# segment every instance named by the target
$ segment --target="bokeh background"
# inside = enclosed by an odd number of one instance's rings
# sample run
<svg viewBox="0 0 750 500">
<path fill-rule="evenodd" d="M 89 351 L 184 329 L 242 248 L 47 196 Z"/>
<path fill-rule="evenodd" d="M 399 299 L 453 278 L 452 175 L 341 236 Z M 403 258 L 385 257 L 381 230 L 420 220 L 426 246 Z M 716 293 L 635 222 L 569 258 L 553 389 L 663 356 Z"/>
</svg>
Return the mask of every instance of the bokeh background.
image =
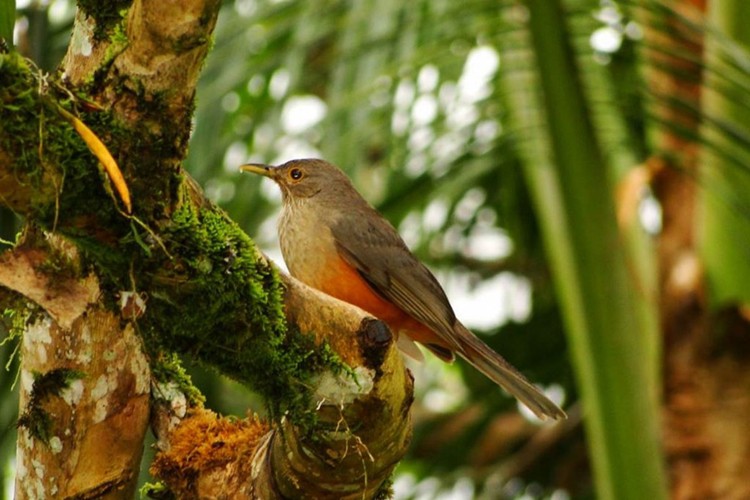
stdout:
<svg viewBox="0 0 750 500">
<path fill-rule="evenodd" d="M 594 498 L 592 473 L 570 353 L 540 227 L 522 166 L 551 147 L 541 114 L 534 47 L 524 26 L 530 12 L 514 1 L 394 0 L 227 0 L 223 3 L 212 50 L 200 80 L 191 146 L 184 166 L 216 201 L 282 266 L 275 230 L 280 195 L 269 181 L 238 173 L 238 166 L 247 161 L 275 163 L 302 157 L 322 157 L 345 169 L 364 196 L 397 227 L 410 247 L 439 276 L 461 320 L 566 408 L 571 417 L 563 426 L 546 427 L 466 364 L 445 365 L 427 355 L 424 364 L 411 364 L 416 380 L 413 445 L 394 476 L 394 492 L 398 499 Z M 655 152 L 647 124 L 654 116 L 647 103 L 659 97 L 645 88 L 641 48 L 644 38 L 643 12 L 673 12 L 659 2 L 601 2 L 567 2 L 567 41 L 573 47 L 605 162 L 613 179 L 621 179 Z M 44 70 L 53 71 L 67 48 L 75 7 L 71 0 L 17 0 L 16 45 Z M 11 355 L 16 346 L 7 342 L 0 351 L 0 482 L 0 498 L 11 493 L 17 401 L 13 387 L 18 360 Z M 263 412 L 262 404 L 251 392 L 204 367 L 187 362 L 211 409 L 240 416 L 249 411 Z M 632 217 L 647 242 L 661 232 L 661 207 L 646 185 L 639 185 Z M 12 213 L 0 212 L 0 235 L 12 241 L 20 225 Z M 748 80 L 739 63 L 733 91 L 744 96 Z M 699 35 L 705 27 L 685 22 L 681 30 Z M 747 221 L 747 200 L 733 200 Z M 747 146 L 748 138 L 734 133 L 738 149 Z M 667 124 L 679 136 L 681 118 Z M 686 116 L 700 115 L 700 110 L 685 108 Z M 660 68 L 673 77 L 678 70 Z"/>
</svg>

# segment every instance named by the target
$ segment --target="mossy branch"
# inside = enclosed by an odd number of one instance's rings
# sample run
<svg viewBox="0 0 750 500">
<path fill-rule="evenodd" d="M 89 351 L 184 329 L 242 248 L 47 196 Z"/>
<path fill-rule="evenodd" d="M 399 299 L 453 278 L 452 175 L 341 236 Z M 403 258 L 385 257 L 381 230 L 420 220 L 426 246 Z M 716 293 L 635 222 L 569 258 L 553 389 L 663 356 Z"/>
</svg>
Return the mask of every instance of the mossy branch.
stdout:
<svg viewBox="0 0 750 500">
<path fill-rule="evenodd" d="M 273 423 L 262 448 L 252 449 L 258 482 L 252 487 L 256 498 L 299 496 L 300 485 L 336 496 L 373 496 L 406 450 L 410 432 L 411 381 L 384 325 L 357 309 L 315 291 L 278 272 L 234 222 L 208 200 L 180 166 L 187 147 L 195 84 L 220 4 L 217 0 L 171 3 L 118 1 L 119 10 L 100 11 L 89 1 L 79 11 L 60 80 L 43 74 L 15 54 L 0 54 L 0 202 L 46 230 L 64 236 L 81 250 L 83 268 L 98 279 L 97 305 L 139 333 L 152 357 L 165 350 L 188 354 L 253 387 L 269 401 Z M 132 194 L 133 213 L 120 211 L 96 158 L 59 109 L 80 119 L 112 154 Z M 54 282 L 60 271 L 53 266 L 36 266 L 43 279 L 35 282 L 38 289 Z M 170 436 L 174 419 L 168 418 L 162 437 Z M 47 304 L 53 314 L 64 319 L 64 313 Z M 322 474 L 333 479 L 323 484 L 315 478 Z"/>
<path fill-rule="evenodd" d="M 98 301 L 101 291 L 98 279 L 86 269 L 80 268 L 78 251 L 62 238 L 27 229 L 17 248 L 0 255 L 0 285 L 24 295 L 36 305 L 15 311 L 14 325 L 24 331 L 21 346 L 20 392 L 16 492 L 17 498 L 88 498 L 118 494 L 126 497 L 134 491 L 150 413 L 149 402 L 150 369 L 132 324 L 123 321 L 119 313 L 107 308 Z"/>
<path fill-rule="evenodd" d="M 285 415 L 270 426 L 255 417 L 232 423 L 200 408 L 187 414 L 176 423 L 170 402 L 156 406 L 156 432 L 160 439 L 160 452 L 152 467 L 152 474 L 162 479 L 176 496 L 193 498 L 218 497 L 271 499 L 290 498 L 373 498 L 384 492 L 393 469 L 406 451 L 411 436 L 410 407 L 413 395 L 412 379 L 404 365 L 386 326 L 358 309 L 309 288 L 284 274 L 287 318 L 299 327 L 314 332 L 317 339 L 331 345 L 354 369 L 341 371 L 325 370 L 310 378 L 306 384 L 313 394 L 316 413 L 314 426 L 309 427 L 296 421 L 293 415 Z M 232 442 L 242 442 L 241 446 L 226 448 Z M 219 456 L 213 451 L 217 446 L 221 451 Z"/>
</svg>

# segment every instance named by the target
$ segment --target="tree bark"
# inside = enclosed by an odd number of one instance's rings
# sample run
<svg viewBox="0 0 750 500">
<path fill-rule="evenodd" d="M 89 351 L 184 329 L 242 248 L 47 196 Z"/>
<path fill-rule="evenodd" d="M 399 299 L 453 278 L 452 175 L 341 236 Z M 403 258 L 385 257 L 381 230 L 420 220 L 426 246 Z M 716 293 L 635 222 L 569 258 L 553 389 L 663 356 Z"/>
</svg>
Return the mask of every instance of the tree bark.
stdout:
<svg viewBox="0 0 750 500">
<path fill-rule="evenodd" d="M 0 54 L 0 201 L 43 229 L 30 229 L 24 244 L 3 255 L 0 284 L 21 293 L 39 307 L 27 318 L 23 344 L 21 413 L 17 489 L 19 496 L 132 497 L 148 414 L 153 407 L 162 452 L 154 470 L 181 496 L 201 496 L 217 490 L 230 497 L 368 497 L 378 494 L 409 443 L 412 384 L 386 327 L 360 310 L 316 292 L 279 273 L 237 226 L 205 197 L 180 166 L 186 151 L 196 83 L 221 3 L 215 0 L 179 2 L 136 0 L 103 5 L 81 1 L 60 79 L 42 74 L 14 54 Z M 234 428 L 206 412 L 168 353 L 188 354 L 251 386 L 267 400 L 272 418 L 264 434 L 252 426 Z M 259 446 L 232 447 L 229 455 L 211 449 L 205 457 L 208 470 L 178 458 L 197 453 L 195 436 L 212 437 L 220 426 L 222 443 L 235 431 L 260 435 Z M 106 147 L 123 174 L 132 200 L 132 214 L 111 174 L 103 172 L 74 120 L 81 120 Z M 149 398 L 170 403 L 150 405 Z M 206 432 L 179 432 L 180 427 Z"/>
<path fill-rule="evenodd" d="M 202 409 L 186 414 L 184 419 L 173 419 L 172 404 L 157 405 L 156 431 L 161 451 L 151 469 L 154 475 L 163 479 L 179 498 L 248 498 L 261 499 L 304 498 L 370 498 L 385 490 L 384 485 L 408 446 L 411 434 L 409 411 L 412 399 L 412 378 L 403 367 L 400 356 L 385 325 L 358 310 L 285 277 L 287 285 L 287 317 L 304 331 L 323 332 L 332 347 L 354 370 L 339 373 L 326 371 L 313 378 L 314 400 L 317 411 L 314 431 L 285 417 L 270 427 L 254 417 L 238 422 L 230 422 Z M 236 454 L 223 451 L 236 446 Z"/>
<path fill-rule="evenodd" d="M 50 238 L 48 252 L 41 251 L 38 245 L 21 244 L 11 253 L 4 253 L 0 265 L 0 284 L 31 298 L 38 307 L 28 312 L 21 350 L 22 357 L 16 491 L 16 498 L 130 498 L 134 495 L 149 413 L 150 368 L 132 323 L 121 323 L 121 317 L 98 302 L 101 291 L 97 278 L 90 274 L 80 277 L 72 276 L 52 283 L 41 270 L 52 252 L 56 252 L 57 263 L 75 267 L 76 249 L 58 238 Z"/>
</svg>

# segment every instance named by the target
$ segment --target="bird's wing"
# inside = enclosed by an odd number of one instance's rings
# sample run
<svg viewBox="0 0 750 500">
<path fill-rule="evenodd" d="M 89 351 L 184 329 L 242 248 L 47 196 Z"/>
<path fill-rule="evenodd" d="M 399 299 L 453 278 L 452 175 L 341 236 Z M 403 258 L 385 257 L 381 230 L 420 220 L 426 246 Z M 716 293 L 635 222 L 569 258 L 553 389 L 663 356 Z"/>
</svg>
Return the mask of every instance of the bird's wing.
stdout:
<svg viewBox="0 0 750 500">
<path fill-rule="evenodd" d="M 457 352 L 479 370 L 519 399 L 543 420 L 547 416 L 557 419 L 565 418 L 565 413 L 552 402 L 511 365 L 458 322 L 442 288 L 430 271 L 413 256 L 394 228 L 373 211 L 372 213 L 354 215 L 357 219 L 357 224 L 333 224 L 332 232 L 339 255 L 362 276 L 374 291 L 435 332 L 449 348 Z M 448 351 L 444 359 L 450 359 Z"/>
<path fill-rule="evenodd" d="M 374 291 L 435 332 L 452 348 L 458 348 L 452 334 L 456 318 L 444 291 L 434 276 L 411 252 L 393 227 L 373 210 L 372 214 L 359 218 L 356 225 L 338 223 L 332 226 L 332 232 L 339 255 L 358 272 Z"/>
</svg>

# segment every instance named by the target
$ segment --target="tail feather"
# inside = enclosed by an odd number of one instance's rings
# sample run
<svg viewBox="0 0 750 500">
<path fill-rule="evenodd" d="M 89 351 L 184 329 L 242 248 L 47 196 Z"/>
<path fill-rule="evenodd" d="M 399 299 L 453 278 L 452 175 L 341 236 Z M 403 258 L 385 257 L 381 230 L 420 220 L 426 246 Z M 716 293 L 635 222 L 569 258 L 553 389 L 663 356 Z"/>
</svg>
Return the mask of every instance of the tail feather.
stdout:
<svg viewBox="0 0 750 500">
<path fill-rule="evenodd" d="M 555 420 L 567 418 L 565 412 L 549 399 L 537 388 L 526 379 L 520 372 L 467 329 L 457 321 L 454 329 L 460 348 L 457 353 L 486 376 L 506 390 L 525 405 L 538 417 L 544 420 L 550 418 Z"/>
</svg>

